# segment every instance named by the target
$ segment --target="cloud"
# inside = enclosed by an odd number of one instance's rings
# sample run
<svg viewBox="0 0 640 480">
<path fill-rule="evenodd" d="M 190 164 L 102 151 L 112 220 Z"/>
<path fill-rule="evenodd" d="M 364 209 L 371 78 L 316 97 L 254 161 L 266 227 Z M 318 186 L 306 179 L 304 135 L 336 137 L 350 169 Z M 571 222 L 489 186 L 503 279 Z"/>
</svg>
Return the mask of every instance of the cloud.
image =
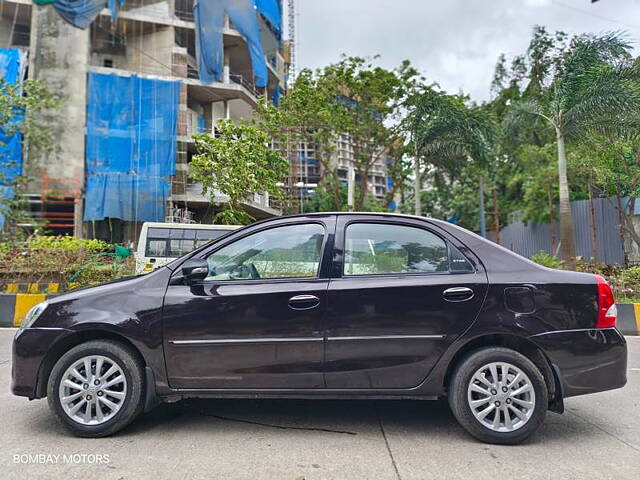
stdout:
<svg viewBox="0 0 640 480">
<path fill-rule="evenodd" d="M 338 60 L 341 54 L 365 56 L 381 55 L 379 62 L 388 69 L 394 67 L 407 58 L 431 81 L 435 81 L 453 94 L 463 90 L 477 100 L 487 99 L 496 59 L 502 53 L 512 56 L 524 52 L 529 41 L 533 25 L 546 25 L 552 31 L 557 29 L 573 33 L 625 30 L 635 43 L 640 37 L 640 0 L 603 0 L 593 5 L 587 0 L 327 0 L 297 0 L 298 67 L 316 68 Z"/>
</svg>

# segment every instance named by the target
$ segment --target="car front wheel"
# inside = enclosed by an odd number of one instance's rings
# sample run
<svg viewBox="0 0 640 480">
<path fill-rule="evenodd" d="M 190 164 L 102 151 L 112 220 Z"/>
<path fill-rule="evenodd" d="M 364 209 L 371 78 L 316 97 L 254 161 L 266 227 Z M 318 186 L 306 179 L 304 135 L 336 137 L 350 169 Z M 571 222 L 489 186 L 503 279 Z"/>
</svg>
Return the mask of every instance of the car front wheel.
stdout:
<svg viewBox="0 0 640 480">
<path fill-rule="evenodd" d="M 529 437 L 537 430 L 544 420 L 548 404 L 548 393 L 543 375 L 533 362 L 521 354 L 513 350 L 500 347 L 491 347 L 476 351 L 463 360 L 456 369 L 449 385 L 449 402 L 453 413 L 457 420 L 471 435 L 487 443 L 504 444 L 517 444 Z"/>
<path fill-rule="evenodd" d="M 55 364 L 49 378 L 47 394 L 49 405 L 66 427 L 79 437 L 103 437 L 114 433 L 123 428 L 136 418 L 143 408 L 143 366 L 137 355 L 127 345 L 111 340 L 95 340 L 78 345 L 67 352 Z"/>
</svg>

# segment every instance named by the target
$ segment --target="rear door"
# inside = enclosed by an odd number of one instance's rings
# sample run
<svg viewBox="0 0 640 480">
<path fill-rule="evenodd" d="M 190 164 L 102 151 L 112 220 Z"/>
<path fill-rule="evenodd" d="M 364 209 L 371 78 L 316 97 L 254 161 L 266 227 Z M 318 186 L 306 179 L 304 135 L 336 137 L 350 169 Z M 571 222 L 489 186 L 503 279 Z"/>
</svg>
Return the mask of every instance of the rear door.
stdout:
<svg viewBox="0 0 640 480">
<path fill-rule="evenodd" d="M 480 263 L 461 253 L 462 246 L 443 232 L 418 219 L 354 216 L 339 216 L 336 231 L 336 245 L 333 278 L 329 286 L 326 326 L 325 380 L 327 388 L 410 388 L 419 385 L 451 342 L 474 321 L 482 305 L 487 286 L 487 277 Z"/>
</svg>

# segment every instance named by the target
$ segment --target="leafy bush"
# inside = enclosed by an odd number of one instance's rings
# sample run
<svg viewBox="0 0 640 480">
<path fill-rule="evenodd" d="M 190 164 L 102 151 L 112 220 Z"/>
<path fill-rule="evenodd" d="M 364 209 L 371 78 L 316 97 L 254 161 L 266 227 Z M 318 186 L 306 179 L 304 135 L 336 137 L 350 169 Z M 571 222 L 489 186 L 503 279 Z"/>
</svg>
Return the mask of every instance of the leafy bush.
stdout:
<svg viewBox="0 0 640 480">
<path fill-rule="evenodd" d="M 576 270 L 588 273 L 598 274 L 604 277 L 611 286 L 617 303 L 633 303 L 640 302 L 640 266 L 636 266 L 627 268 L 619 265 L 594 264 L 581 261 L 577 263 Z"/>
<path fill-rule="evenodd" d="M 556 257 L 551 255 L 544 251 L 541 251 L 531 257 L 532 261 L 546 267 L 557 269 L 563 269 L 563 262 Z"/>
<path fill-rule="evenodd" d="M 28 241 L 27 248 L 31 250 L 59 250 L 67 252 L 78 252 L 83 250 L 90 254 L 113 251 L 113 245 L 98 239 L 80 239 L 70 236 L 36 236 Z"/>
<path fill-rule="evenodd" d="M 100 240 L 78 239 L 74 237 L 63 236 L 55 237 L 36 236 L 21 244 L 0 243 L 0 290 L 4 290 L 9 283 L 40 283 L 43 289 L 46 283 L 58 283 L 63 288 L 74 288 L 103 283 L 124 276 L 133 274 L 135 263 L 132 257 L 126 259 L 118 258 L 113 254 L 115 246 Z"/>
</svg>

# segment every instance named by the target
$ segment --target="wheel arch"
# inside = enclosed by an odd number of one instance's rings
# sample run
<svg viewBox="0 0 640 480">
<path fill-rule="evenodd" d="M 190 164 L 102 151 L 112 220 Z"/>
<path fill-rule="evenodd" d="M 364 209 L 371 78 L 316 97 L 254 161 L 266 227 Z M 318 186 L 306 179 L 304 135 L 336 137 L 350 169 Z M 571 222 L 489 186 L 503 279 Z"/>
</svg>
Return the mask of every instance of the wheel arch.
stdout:
<svg viewBox="0 0 640 480">
<path fill-rule="evenodd" d="M 527 338 L 511 334 L 493 333 L 476 337 L 471 339 L 457 350 L 447 367 L 443 380 L 443 387 L 446 392 L 452 376 L 459 364 L 473 352 L 486 347 L 500 347 L 509 348 L 523 355 L 533 362 L 540 370 L 545 380 L 549 394 L 549 409 L 559 413 L 563 412 L 562 386 L 557 371 L 548 357 L 536 344 Z"/>
<path fill-rule="evenodd" d="M 38 373 L 35 396 L 35 398 L 42 398 L 46 397 L 48 379 L 55 364 L 65 352 L 76 346 L 91 340 L 113 340 L 123 344 L 130 348 L 133 353 L 137 356 L 142 363 L 143 367 L 147 367 L 147 362 L 137 346 L 124 336 L 107 330 L 85 330 L 78 331 L 66 336 L 52 346 L 49 350 L 41 363 Z"/>
</svg>

